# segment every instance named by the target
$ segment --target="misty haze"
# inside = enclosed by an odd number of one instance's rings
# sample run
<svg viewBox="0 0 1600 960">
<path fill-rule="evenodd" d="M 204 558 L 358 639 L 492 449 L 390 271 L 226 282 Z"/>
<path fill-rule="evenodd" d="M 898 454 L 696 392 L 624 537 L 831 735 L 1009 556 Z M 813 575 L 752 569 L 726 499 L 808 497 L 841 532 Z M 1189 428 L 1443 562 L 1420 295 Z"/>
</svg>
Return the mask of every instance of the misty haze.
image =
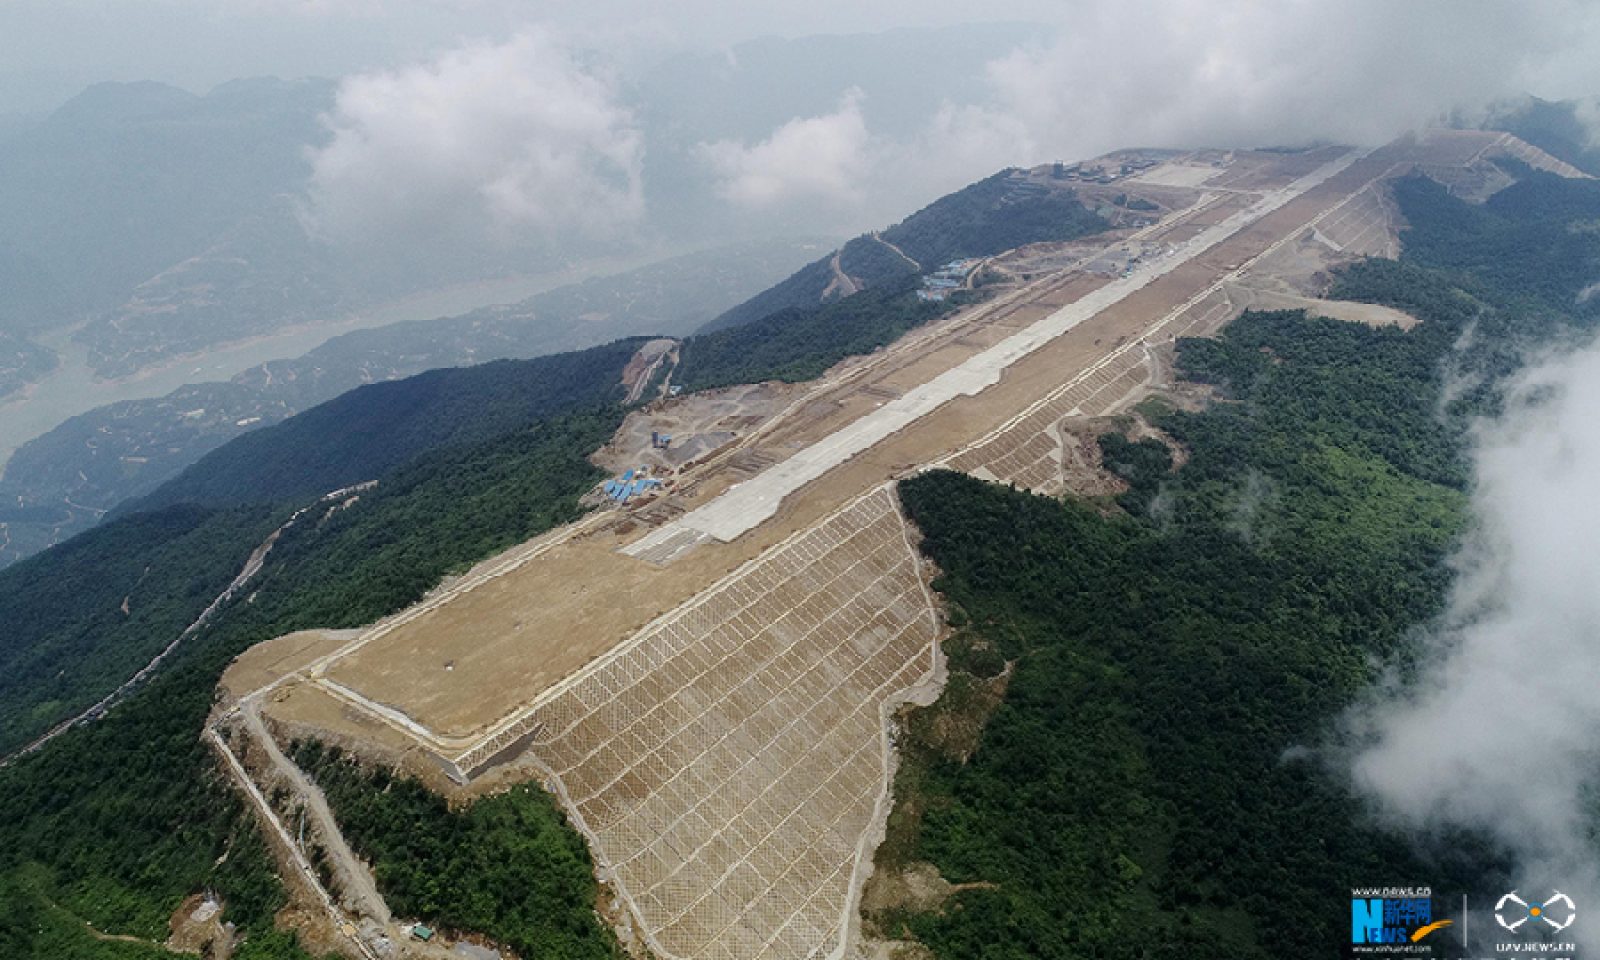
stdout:
<svg viewBox="0 0 1600 960">
<path fill-rule="evenodd" d="M 0 959 L 438 960 L 1021 960 L 1025 958 L 1575 958 L 1600 947 L 1600 507 L 1600 7 L 1580 0 L 1193 2 L 774 4 L 346 0 L 15 0 L 0 6 Z"/>
</svg>

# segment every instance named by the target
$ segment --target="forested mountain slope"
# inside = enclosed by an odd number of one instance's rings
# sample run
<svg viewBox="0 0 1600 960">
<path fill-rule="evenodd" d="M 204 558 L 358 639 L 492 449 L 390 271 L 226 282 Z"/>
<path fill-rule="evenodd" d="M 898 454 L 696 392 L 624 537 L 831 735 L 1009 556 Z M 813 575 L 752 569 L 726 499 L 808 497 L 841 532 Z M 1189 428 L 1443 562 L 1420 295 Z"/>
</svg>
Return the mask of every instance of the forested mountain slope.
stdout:
<svg viewBox="0 0 1600 960">
<path fill-rule="evenodd" d="M 228 604 L 143 687 L 103 718 L 0 770 L 0 885 L 15 893 L 16 909 L 0 925 L 18 957 L 46 957 L 67 946 L 117 957 L 146 957 L 149 947 L 91 939 L 80 924 L 156 940 L 177 901 L 202 887 L 218 891 L 249 936 L 240 958 L 300 957 L 288 939 L 268 932 L 271 913 L 282 900 L 258 837 L 198 738 L 219 672 L 235 654 L 253 644 L 298 628 L 363 625 L 416 600 L 446 573 L 578 516 L 577 498 L 601 477 L 586 458 L 620 426 L 619 373 L 638 344 L 625 342 L 581 353 L 432 374 L 354 392 L 275 429 L 236 440 L 161 495 L 162 510 L 134 513 L 0 573 L 0 618 L 23 625 L 11 646 L 18 656 L 58 649 L 105 663 L 97 676 L 65 675 L 59 691 L 28 670 L 15 677 L 16 706 L 3 720 L 13 745 L 103 692 L 119 665 L 137 665 L 205 607 L 245 553 L 297 507 L 347 476 L 381 480 L 347 508 L 285 530 L 250 589 L 249 602 Z M 548 903 L 583 906 L 595 897 L 588 859 L 550 803 L 505 799 L 458 815 L 426 806 L 415 793 L 395 796 L 395 816 L 440 817 L 439 831 L 460 841 L 425 853 L 439 870 L 458 870 L 451 857 L 477 856 L 475 841 L 515 845 L 521 866 L 540 872 L 538 856 L 553 856 L 544 886 L 430 888 L 429 915 L 470 920 L 511 945 L 561 944 L 570 956 L 610 956 L 616 944 L 587 909 L 554 916 Z M 903 292 L 825 312 L 813 338 L 782 338 L 755 358 L 796 375 L 882 341 L 905 305 Z M 747 339 L 711 339 L 697 356 L 703 375 L 725 377 L 747 358 Z M 482 895 L 524 899 L 496 911 L 494 925 L 482 921 Z M 126 594 L 135 612 L 149 606 L 144 629 L 134 630 L 117 610 Z M 524 829 L 567 838 L 529 846 L 516 839 Z M 373 810 L 371 843 L 382 841 L 384 811 Z M 507 816 L 522 823 L 515 836 L 501 829 Z M 411 457 L 379 474 L 375 464 Z"/>
<path fill-rule="evenodd" d="M 1600 146 L 1595 143 L 1590 123 L 1584 119 L 1583 113 L 1594 109 L 1593 101 L 1586 105 L 1571 101 L 1548 101 L 1529 96 L 1522 102 L 1513 104 L 1491 117 L 1486 125 L 1490 129 L 1506 131 L 1591 175 L 1600 176 Z"/>
<path fill-rule="evenodd" d="M 809 264 L 791 277 L 715 318 L 701 330 L 707 333 L 761 320 L 783 309 L 814 308 L 825 301 L 850 294 L 837 284 L 839 271 L 868 289 L 936 268 L 955 258 L 987 256 L 1033 242 L 1070 240 L 1106 229 L 1107 223 L 1077 200 L 1071 190 L 1028 181 L 1025 170 L 1007 169 L 942 198 L 878 234 L 868 234 L 853 239 L 833 255 Z"/>
<path fill-rule="evenodd" d="M 9 957 L 53 959 L 62 956 L 147 957 L 154 948 L 93 939 L 83 925 L 158 942 L 165 938 L 167 918 L 182 899 L 206 888 L 218 893 L 247 938 L 240 960 L 303 958 L 289 935 L 273 932 L 272 917 L 285 898 L 251 816 L 215 770 L 214 759 L 199 736 L 221 671 L 235 655 L 254 644 L 296 629 L 362 625 L 413 602 L 445 574 L 580 515 L 577 500 L 601 475 L 586 459 L 621 423 L 619 408 L 600 408 L 533 421 L 490 441 L 436 450 L 391 473 L 350 507 L 285 530 L 245 602 L 230 603 L 145 685 L 98 723 L 70 731 L 43 749 L 0 769 L 0 888 L 7 891 L 0 936 Z M 249 537 L 232 530 L 262 508 L 241 507 L 205 512 L 199 523 L 174 524 L 191 536 L 113 545 L 109 537 L 135 537 L 167 514 L 136 516 L 107 525 L 84 545 L 83 569 L 113 573 L 119 564 L 149 563 L 152 591 L 189 605 L 173 622 L 195 615 L 209 600 L 203 579 L 162 560 L 162 552 L 182 551 L 188 563 L 225 569 Z M 582 947 L 571 956 L 609 956 L 615 948 L 611 934 L 587 912 L 578 925 L 530 900 L 517 935 L 534 943 L 548 931 Z M 25 597 L 56 572 L 60 547 L 0 574 L 12 597 Z M 88 609 L 111 602 L 118 586 L 86 576 L 73 608 Z M 595 895 L 591 867 L 563 874 L 566 902 L 592 902 Z M 519 814 L 557 833 L 567 828 L 548 802 Z M 74 642 L 114 644 L 120 635 L 98 621 Z M 564 859 L 587 854 L 568 846 L 555 853 Z"/>
<path fill-rule="evenodd" d="M 1600 247 L 1592 232 L 1568 229 L 1591 218 L 1597 185 L 1537 175 L 1478 210 L 1423 179 L 1402 180 L 1395 190 L 1410 226 L 1402 262 L 1368 261 L 1344 272 L 1332 296 L 1389 303 L 1424 320 L 1415 330 L 1377 329 L 1292 313 L 1247 313 L 1215 340 L 1180 343 L 1180 372 L 1219 388 L 1224 399 L 1200 414 L 1152 404 L 1144 412 L 1187 453 L 1180 468 L 1163 442 L 1102 437 L 1105 463 L 1130 485 L 1116 506 L 1051 501 L 946 472 L 927 473 L 900 486 L 952 609 L 952 681 L 935 707 L 911 714 L 888 840 L 877 860 L 885 881 L 932 866 L 957 890 L 935 906 L 869 893 L 869 919 L 881 936 L 916 939 L 942 958 L 1323 956 L 1348 935 L 1348 915 L 1329 906 L 1375 877 L 1423 876 L 1459 892 L 1501 893 L 1507 866 L 1481 837 L 1442 835 L 1424 847 L 1385 829 L 1339 775 L 1305 757 L 1380 670 L 1413 654 L 1411 630 L 1441 610 L 1453 575 L 1445 560 L 1466 520 L 1464 436 L 1469 415 L 1496 409 L 1496 384 L 1532 347 L 1596 320 L 1577 298 Z M 1445 392 L 1450 369 L 1472 388 Z"/>
<path fill-rule="evenodd" d="M 790 307 L 738 326 L 702 332 L 683 341 L 674 383 L 690 391 L 767 380 L 800 381 L 815 378 L 846 356 L 868 353 L 962 302 L 959 296 L 937 303 L 916 297 L 917 282 L 905 277 L 826 304 L 808 308 Z"/>
<path fill-rule="evenodd" d="M 645 340 L 638 337 L 575 353 L 517 361 L 498 361 L 471 367 L 439 369 L 400 380 L 359 387 L 276 425 L 244 435 L 209 454 L 148 496 L 126 505 L 118 515 L 180 503 L 217 505 L 280 500 L 325 492 L 374 478 L 430 449 L 490 439 L 543 417 L 623 400 L 622 371 Z"/>
<path fill-rule="evenodd" d="M 224 591 L 256 546 L 284 519 L 276 509 L 259 508 L 222 513 L 187 506 L 135 517 L 92 531 L 0 578 L 0 616 L 9 627 L 0 632 L 0 757 L 13 751 L 57 723 L 89 707 L 129 678 L 201 614 L 209 600 Z"/>
<path fill-rule="evenodd" d="M 346 570 L 368 569 L 385 550 L 402 543 L 406 552 L 377 581 L 361 584 L 361 606 L 402 604 L 418 597 L 454 564 L 519 540 L 532 523 L 559 523 L 574 516 L 570 507 L 545 511 L 590 486 L 595 472 L 584 457 L 605 442 L 620 417 L 621 373 L 642 341 L 621 341 L 589 351 L 440 371 L 353 391 L 272 428 L 237 439 L 116 520 L 0 573 L 0 643 L 0 756 L 9 752 L 113 691 L 183 631 L 240 572 L 251 553 L 301 505 L 335 489 L 377 479 L 380 487 L 362 492 L 358 508 L 324 520 L 318 528 L 339 531 L 321 549 L 338 554 Z M 274 567 L 295 550 L 293 536 L 274 546 Z M 314 594 L 341 579 L 310 579 L 303 586 Z M 460 490 L 449 505 L 439 502 L 453 482 Z"/>
</svg>

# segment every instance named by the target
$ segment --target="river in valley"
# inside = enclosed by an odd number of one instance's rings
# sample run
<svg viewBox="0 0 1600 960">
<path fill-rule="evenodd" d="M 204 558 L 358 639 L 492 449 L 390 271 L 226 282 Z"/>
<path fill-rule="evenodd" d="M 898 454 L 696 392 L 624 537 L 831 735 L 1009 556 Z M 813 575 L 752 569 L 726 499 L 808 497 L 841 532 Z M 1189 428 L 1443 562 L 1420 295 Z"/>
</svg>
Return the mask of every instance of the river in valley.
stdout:
<svg viewBox="0 0 1600 960">
<path fill-rule="evenodd" d="M 225 380 L 266 361 L 300 356 L 331 338 L 348 332 L 395 323 L 454 315 L 489 305 L 516 302 L 544 291 L 594 275 L 620 270 L 636 264 L 608 262 L 553 274 L 492 280 L 428 292 L 360 311 L 330 323 L 294 329 L 192 355 L 121 379 L 99 379 L 88 365 L 86 348 L 72 341 L 70 330 L 56 330 L 33 338 L 59 355 L 59 365 L 50 375 L 0 403 L 0 464 L 6 463 L 18 447 L 75 416 L 107 404 L 162 396 L 186 384 Z"/>
</svg>

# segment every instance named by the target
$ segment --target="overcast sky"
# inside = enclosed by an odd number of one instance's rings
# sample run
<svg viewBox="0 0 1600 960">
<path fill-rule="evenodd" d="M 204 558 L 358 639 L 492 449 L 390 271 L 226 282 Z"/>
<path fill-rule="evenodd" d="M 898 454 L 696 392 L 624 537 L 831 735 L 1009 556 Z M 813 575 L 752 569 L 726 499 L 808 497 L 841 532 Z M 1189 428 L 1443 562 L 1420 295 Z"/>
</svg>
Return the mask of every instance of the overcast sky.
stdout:
<svg viewBox="0 0 1600 960">
<path fill-rule="evenodd" d="M 379 0 L 354 8 L 326 1 L 273 12 L 273 22 L 353 31 L 387 29 L 385 42 L 431 52 L 345 81 L 333 123 L 337 141 L 317 158 L 317 199 L 330 230 L 373 236 L 452 210 L 504 229 L 630 229 L 677 195 L 720 197 L 721 212 L 791 229 L 844 233 L 889 223 L 941 194 L 1005 166 L 1087 157 L 1120 147 L 1288 145 L 1323 139 L 1375 145 L 1455 111 L 1523 93 L 1567 97 L 1600 93 L 1600 4 L 1568 0 L 1274 1 L 1167 0 L 1124 3 L 1012 4 L 1006 13 L 1048 24 L 960 65 L 961 48 L 913 51 L 882 44 L 890 76 L 875 76 L 840 45 L 823 47 L 786 75 L 730 56 L 730 76 L 702 75 L 706 96 L 731 86 L 749 125 L 713 133 L 700 115 L 718 113 L 691 95 L 663 104 L 659 78 L 636 84 L 650 54 L 766 34 L 866 30 L 955 23 L 978 7 L 946 2 L 853 4 L 823 0 L 797 18 L 770 4 L 673 3 L 670 22 L 638 0 L 597 0 L 574 12 L 467 0 L 400 17 Z M 906 78 L 939 96 L 884 113 L 885 89 Z M 650 191 L 666 164 L 675 164 L 665 190 Z M 688 128 L 706 134 L 693 143 L 671 140 Z M 803 102 L 786 95 L 802 83 L 812 94 Z M 425 18 L 459 30 L 424 29 Z"/>
<path fill-rule="evenodd" d="M 689 46 L 716 47 L 759 36 L 873 32 L 899 27 L 950 25 L 997 17 L 997 8 L 960 0 L 814 0 L 801 4 L 763 0 L 590 0 L 580 3 L 493 0 L 5 0 L 0 3 L 0 111 L 48 110 L 94 80 L 159 79 L 200 92 L 222 80 L 258 74 L 336 76 L 419 60 L 465 40 L 504 39 L 530 26 L 550 27 L 625 57 Z M 1012 0 L 1002 8 L 1005 19 L 1055 24 L 1096 41 L 1095 59 L 1152 34 L 1161 39 L 1179 29 L 1191 51 L 1246 50 L 1237 40 L 1255 40 L 1266 29 L 1311 45 L 1330 55 L 1349 53 L 1357 66 L 1366 50 L 1380 50 L 1402 56 L 1454 52 L 1463 38 L 1495 38 L 1495 57 L 1533 52 L 1522 44 L 1544 31 L 1539 68 L 1527 71 L 1534 93 L 1566 97 L 1582 86 L 1581 67 L 1543 44 L 1571 48 L 1593 36 L 1593 3 L 1571 2 L 1353 2 L 1162 0 L 1134 3 L 1058 0 Z M 1384 28 L 1389 17 L 1422 29 Z M 1566 29 L 1579 20 L 1589 25 L 1576 32 Z M 1283 52 L 1269 43 L 1264 53 Z"/>
<path fill-rule="evenodd" d="M 1145 0 L 1141 2 L 1012 0 L 1003 15 L 1040 26 L 1004 35 L 971 29 L 922 46 L 886 40 L 726 53 L 735 43 L 757 37 L 853 34 L 968 24 L 997 10 L 965 0 L 814 0 L 805 4 L 698 0 L 587 0 L 583 4 L 450 0 L 0 0 L 0 111 L 47 111 L 95 80 L 154 79 L 199 92 L 240 75 L 325 76 L 341 80 L 336 107 L 324 120 L 330 141 L 306 146 L 314 169 L 306 193 L 311 220 L 329 237 L 536 238 L 567 246 L 588 240 L 604 245 L 642 236 L 693 243 L 685 224 L 720 239 L 756 232 L 845 234 L 893 222 L 940 195 L 1006 166 L 1085 158 L 1120 147 L 1291 145 L 1321 139 L 1374 145 L 1455 111 L 1526 93 L 1559 99 L 1600 94 L 1600 2 L 1576 0 Z M 683 51 L 704 51 L 699 66 L 662 75 L 651 68 Z"/>
<path fill-rule="evenodd" d="M 812 0 L 804 4 L 716 0 L 588 0 L 584 3 L 493 0 L 35 0 L 0 0 L 0 112 L 48 110 L 96 80 L 156 79 L 199 92 L 239 75 L 336 76 L 419 60 L 465 40 L 504 39 L 530 26 L 551 27 L 623 56 L 653 56 L 672 49 L 725 46 L 752 37 L 871 32 L 916 25 L 948 25 L 993 18 L 990 9 L 955 0 Z M 1005 11 L 1010 20 L 1045 20 L 1057 15 L 1062 5 L 1041 0 L 1014 0 Z"/>
</svg>

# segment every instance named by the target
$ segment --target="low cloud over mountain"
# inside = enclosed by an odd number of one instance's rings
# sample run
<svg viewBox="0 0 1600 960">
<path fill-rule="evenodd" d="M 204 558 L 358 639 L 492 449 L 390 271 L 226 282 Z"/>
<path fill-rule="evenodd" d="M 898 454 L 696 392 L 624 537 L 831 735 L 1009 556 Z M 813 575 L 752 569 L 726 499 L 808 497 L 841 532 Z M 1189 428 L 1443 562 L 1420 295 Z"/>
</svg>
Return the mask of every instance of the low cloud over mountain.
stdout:
<svg viewBox="0 0 1600 960">
<path fill-rule="evenodd" d="M 1459 576 L 1450 607 L 1421 659 L 1415 684 L 1381 690 L 1351 721 L 1369 744 L 1353 761 L 1356 780 L 1401 825 L 1423 830 L 1460 826 L 1484 831 L 1518 858 L 1518 882 L 1537 895 L 1558 888 L 1588 905 L 1600 903 L 1600 881 L 1592 855 L 1593 801 L 1600 765 L 1600 590 L 1596 589 L 1594 551 L 1600 539 L 1600 432 L 1594 429 L 1593 412 L 1600 403 L 1600 343 L 1534 365 L 1513 382 L 1504 414 L 1475 427 L 1473 507 L 1476 524 L 1456 558 Z"/>
<path fill-rule="evenodd" d="M 334 111 L 327 118 L 332 141 L 312 151 L 311 218 L 317 229 L 332 239 L 354 244 L 400 232 L 455 243 L 489 237 L 511 243 L 609 237 L 640 220 L 645 209 L 640 181 L 643 138 L 630 112 L 618 101 L 615 78 L 547 32 L 535 28 L 501 43 L 470 43 L 448 50 L 427 62 L 395 70 L 355 75 L 342 82 Z"/>
</svg>

